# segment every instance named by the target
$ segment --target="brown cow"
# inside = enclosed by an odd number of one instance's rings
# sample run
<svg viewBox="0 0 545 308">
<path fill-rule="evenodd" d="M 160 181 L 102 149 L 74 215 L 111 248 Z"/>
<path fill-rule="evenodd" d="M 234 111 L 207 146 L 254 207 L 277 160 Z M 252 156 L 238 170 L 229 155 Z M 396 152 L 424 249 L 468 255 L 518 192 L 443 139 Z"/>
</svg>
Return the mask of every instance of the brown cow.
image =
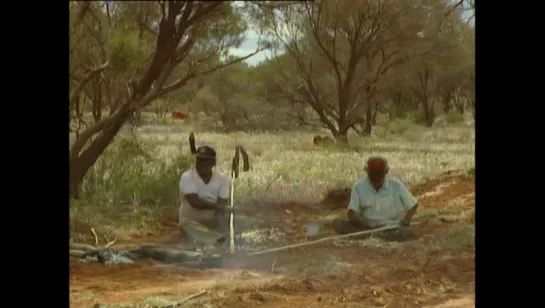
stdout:
<svg viewBox="0 0 545 308">
<path fill-rule="evenodd" d="M 323 136 L 315 135 L 313 139 L 313 144 L 319 146 L 329 146 L 334 144 L 335 142 L 333 139 L 328 136 Z"/>
<path fill-rule="evenodd" d="M 175 111 L 173 112 L 172 113 L 172 118 L 178 120 L 186 120 L 188 118 L 188 114 L 187 114 L 180 112 Z"/>
</svg>

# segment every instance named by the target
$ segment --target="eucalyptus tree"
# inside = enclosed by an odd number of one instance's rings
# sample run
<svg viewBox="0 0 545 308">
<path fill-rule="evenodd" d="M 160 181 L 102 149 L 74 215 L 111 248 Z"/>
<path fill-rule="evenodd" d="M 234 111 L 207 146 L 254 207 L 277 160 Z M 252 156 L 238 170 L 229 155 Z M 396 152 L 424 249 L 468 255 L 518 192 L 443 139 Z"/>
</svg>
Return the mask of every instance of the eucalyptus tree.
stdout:
<svg viewBox="0 0 545 308">
<path fill-rule="evenodd" d="M 230 49 L 241 45 L 248 27 L 248 22 L 243 16 L 244 6 L 234 6 L 231 2 L 215 1 L 179 1 L 113 2 L 72 1 L 70 5 L 70 125 L 74 140 L 70 146 L 70 195 L 76 196 L 81 182 L 87 172 L 113 140 L 123 125 L 142 109 L 158 98 L 182 89 L 205 75 L 248 58 L 263 50 L 267 46 L 260 46 L 251 54 L 221 62 Z M 82 106 L 89 106 L 93 114 L 93 121 L 87 121 L 82 114 Z M 109 111 L 104 115 L 103 110 Z"/>
</svg>

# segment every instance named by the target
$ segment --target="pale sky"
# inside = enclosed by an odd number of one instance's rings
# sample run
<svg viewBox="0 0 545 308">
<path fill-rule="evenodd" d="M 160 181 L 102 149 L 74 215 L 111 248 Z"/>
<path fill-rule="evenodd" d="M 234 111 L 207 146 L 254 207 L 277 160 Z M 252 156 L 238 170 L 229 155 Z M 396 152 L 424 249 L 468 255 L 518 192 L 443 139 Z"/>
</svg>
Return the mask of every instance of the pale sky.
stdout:
<svg viewBox="0 0 545 308">
<path fill-rule="evenodd" d="M 258 34 L 254 31 L 250 29 L 247 33 L 246 39 L 240 47 L 241 48 L 231 48 L 230 53 L 237 56 L 243 56 L 251 53 L 257 49 Z M 246 62 L 251 65 L 257 65 L 267 57 L 271 57 L 271 51 L 265 51 L 259 53 L 245 61 Z M 474 12 L 470 11 L 464 12 L 465 18 L 469 18 Z"/>
<path fill-rule="evenodd" d="M 231 48 L 230 51 L 231 54 L 237 56 L 244 56 L 253 53 L 257 49 L 258 35 L 255 31 L 249 30 L 246 39 L 240 47 L 241 48 Z M 256 65 L 260 62 L 264 60 L 266 56 L 271 57 L 270 51 L 263 51 L 250 58 L 244 61 L 251 65 Z"/>
</svg>

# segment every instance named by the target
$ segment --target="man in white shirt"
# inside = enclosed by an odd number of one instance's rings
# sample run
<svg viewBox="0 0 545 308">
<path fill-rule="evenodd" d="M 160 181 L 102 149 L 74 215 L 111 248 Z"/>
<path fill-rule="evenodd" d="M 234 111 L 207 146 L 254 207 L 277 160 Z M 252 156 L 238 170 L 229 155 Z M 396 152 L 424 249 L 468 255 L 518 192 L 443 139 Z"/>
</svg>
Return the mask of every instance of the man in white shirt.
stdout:
<svg viewBox="0 0 545 308">
<path fill-rule="evenodd" d="M 182 233 L 182 239 L 201 244 L 211 244 L 222 243 L 226 238 L 228 231 L 228 221 L 231 210 L 228 206 L 228 202 L 230 194 L 230 180 L 225 176 L 212 169 L 216 164 L 216 154 L 215 150 L 207 146 L 203 146 L 198 148 L 195 154 L 196 158 L 195 168 L 186 171 L 182 174 L 179 185 L 181 201 L 179 212 L 179 223 Z"/>
<path fill-rule="evenodd" d="M 410 227 L 410 223 L 418 207 L 418 203 L 402 182 L 398 179 L 387 176 L 389 169 L 388 164 L 386 159 L 382 157 L 372 157 L 368 159 L 366 167 L 367 177 L 360 180 L 353 185 L 351 192 L 351 196 L 347 210 L 348 221 L 336 221 L 333 227 L 340 233 L 350 233 L 368 229 L 400 225 L 399 229 L 389 232 L 385 232 L 385 238 L 393 240 L 404 240 L 412 237 L 413 233 Z M 400 214 L 406 213 L 402 219 Z"/>
</svg>

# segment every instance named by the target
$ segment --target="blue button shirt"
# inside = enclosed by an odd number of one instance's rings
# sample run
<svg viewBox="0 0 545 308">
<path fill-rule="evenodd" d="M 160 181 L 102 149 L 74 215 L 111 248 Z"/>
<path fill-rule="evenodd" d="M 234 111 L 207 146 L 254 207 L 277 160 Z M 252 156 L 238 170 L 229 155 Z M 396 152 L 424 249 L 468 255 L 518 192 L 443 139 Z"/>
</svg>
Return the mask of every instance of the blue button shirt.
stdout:
<svg viewBox="0 0 545 308">
<path fill-rule="evenodd" d="M 361 179 L 353 185 L 348 210 L 352 210 L 361 214 L 368 224 L 372 227 L 379 227 L 398 224 L 400 219 L 400 214 L 413 208 L 418 202 L 399 179 L 391 177 L 386 177 L 384 184 L 378 192 L 374 189 L 368 178 Z"/>
</svg>

